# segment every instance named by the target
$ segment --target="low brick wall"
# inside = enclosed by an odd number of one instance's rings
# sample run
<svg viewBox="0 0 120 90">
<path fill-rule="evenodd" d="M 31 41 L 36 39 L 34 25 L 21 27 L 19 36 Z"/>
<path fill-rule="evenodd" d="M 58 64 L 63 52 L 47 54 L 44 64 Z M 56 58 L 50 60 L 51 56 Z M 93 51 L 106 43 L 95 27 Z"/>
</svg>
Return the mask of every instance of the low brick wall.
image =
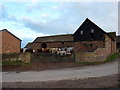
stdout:
<svg viewBox="0 0 120 90">
<path fill-rule="evenodd" d="M 42 63 L 51 62 L 74 62 L 75 59 L 74 54 L 65 56 L 61 56 L 56 54 L 48 53 L 33 53 L 32 56 L 32 61 L 30 62 L 44 62 Z"/>
<path fill-rule="evenodd" d="M 98 53 L 92 52 L 78 52 L 80 53 L 76 53 L 75 56 L 75 62 L 97 62 L 104 61 L 106 58 L 106 56 L 97 54 Z"/>
<path fill-rule="evenodd" d="M 20 61 L 26 63 L 30 63 L 31 61 L 31 54 L 29 53 L 21 53 L 19 54 L 15 53 L 13 54 L 3 54 L 2 57 L 2 61 L 12 61 L 12 62 L 16 61 Z"/>
</svg>

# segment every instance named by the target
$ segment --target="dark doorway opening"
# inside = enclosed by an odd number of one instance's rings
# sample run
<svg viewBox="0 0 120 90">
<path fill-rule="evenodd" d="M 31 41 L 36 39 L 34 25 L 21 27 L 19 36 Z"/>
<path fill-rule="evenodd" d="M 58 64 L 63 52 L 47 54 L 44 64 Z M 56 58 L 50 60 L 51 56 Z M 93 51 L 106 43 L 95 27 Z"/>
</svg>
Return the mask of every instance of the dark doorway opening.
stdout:
<svg viewBox="0 0 120 90">
<path fill-rule="evenodd" d="M 41 48 L 47 48 L 47 44 L 46 43 L 42 43 L 41 46 Z"/>
</svg>

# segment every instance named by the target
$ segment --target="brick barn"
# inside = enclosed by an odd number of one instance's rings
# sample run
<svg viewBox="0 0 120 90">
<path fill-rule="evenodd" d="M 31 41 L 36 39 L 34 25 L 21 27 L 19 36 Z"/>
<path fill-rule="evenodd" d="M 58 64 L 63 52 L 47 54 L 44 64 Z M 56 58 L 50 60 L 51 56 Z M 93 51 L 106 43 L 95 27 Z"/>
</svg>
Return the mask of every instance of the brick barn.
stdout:
<svg viewBox="0 0 120 90">
<path fill-rule="evenodd" d="M 0 48 L 0 54 L 11 53 L 20 53 L 21 45 L 21 40 L 10 32 L 6 29 L 2 29 L 4 30 L 0 30 L 0 37 L 1 41 L 0 39 L 1 43 L 0 41 L 0 46 L 1 50 Z"/>
<path fill-rule="evenodd" d="M 62 35 L 56 35 L 52 36 L 38 37 L 31 43 L 29 43 L 24 47 L 27 48 L 31 48 L 35 50 L 39 49 L 40 48 L 51 48 L 66 47 L 73 47 L 73 43 L 74 45 L 72 34 L 66 34 Z"/>
<path fill-rule="evenodd" d="M 103 30 L 90 20 L 87 18 L 82 24 L 76 31 L 74 34 L 69 34 L 57 35 L 41 37 L 37 37 L 33 42 L 29 43 L 25 46 L 25 48 L 29 48 L 33 49 L 37 51 L 37 49 L 42 48 L 49 48 L 66 47 L 73 47 L 74 49 L 76 60 L 78 62 L 82 60 L 83 61 L 89 61 L 91 58 L 94 61 L 99 60 L 97 61 L 107 59 L 105 58 L 111 54 L 116 52 L 116 34 L 115 32 L 111 32 L 107 33 Z"/>
</svg>

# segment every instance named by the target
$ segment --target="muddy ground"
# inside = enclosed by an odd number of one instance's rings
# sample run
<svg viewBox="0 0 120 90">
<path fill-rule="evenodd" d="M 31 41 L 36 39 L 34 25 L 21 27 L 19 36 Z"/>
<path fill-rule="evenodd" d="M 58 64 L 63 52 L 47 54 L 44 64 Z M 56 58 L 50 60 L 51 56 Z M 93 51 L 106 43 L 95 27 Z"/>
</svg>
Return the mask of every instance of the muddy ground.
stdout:
<svg viewBox="0 0 120 90">
<path fill-rule="evenodd" d="M 118 75 L 111 75 L 111 76 L 95 77 L 83 79 L 75 80 L 65 80 L 55 81 L 39 82 L 24 82 L 8 83 L 3 83 L 3 88 L 118 88 L 118 84 L 120 85 L 118 82 L 119 82 L 118 77 Z"/>
</svg>

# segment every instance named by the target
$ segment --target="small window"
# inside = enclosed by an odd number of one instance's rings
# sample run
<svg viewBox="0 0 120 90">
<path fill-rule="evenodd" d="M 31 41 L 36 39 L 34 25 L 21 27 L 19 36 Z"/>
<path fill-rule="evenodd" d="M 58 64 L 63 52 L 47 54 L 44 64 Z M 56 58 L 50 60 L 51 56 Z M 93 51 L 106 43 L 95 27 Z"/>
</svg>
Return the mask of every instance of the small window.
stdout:
<svg viewBox="0 0 120 90">
<path fill-rule="evenodd" d="M 83 35 L 83 31 L 80 31 L 80 34 Z"/>
<path fill-rule="evenodd" d="M 94 29 L 91 29 L 91 33 L 94 33 Z"/>
<path fill-rule="evenodd" d="M 88 45 L 93 46 L 93 44 L 91 43 Z"/>
</svg>

